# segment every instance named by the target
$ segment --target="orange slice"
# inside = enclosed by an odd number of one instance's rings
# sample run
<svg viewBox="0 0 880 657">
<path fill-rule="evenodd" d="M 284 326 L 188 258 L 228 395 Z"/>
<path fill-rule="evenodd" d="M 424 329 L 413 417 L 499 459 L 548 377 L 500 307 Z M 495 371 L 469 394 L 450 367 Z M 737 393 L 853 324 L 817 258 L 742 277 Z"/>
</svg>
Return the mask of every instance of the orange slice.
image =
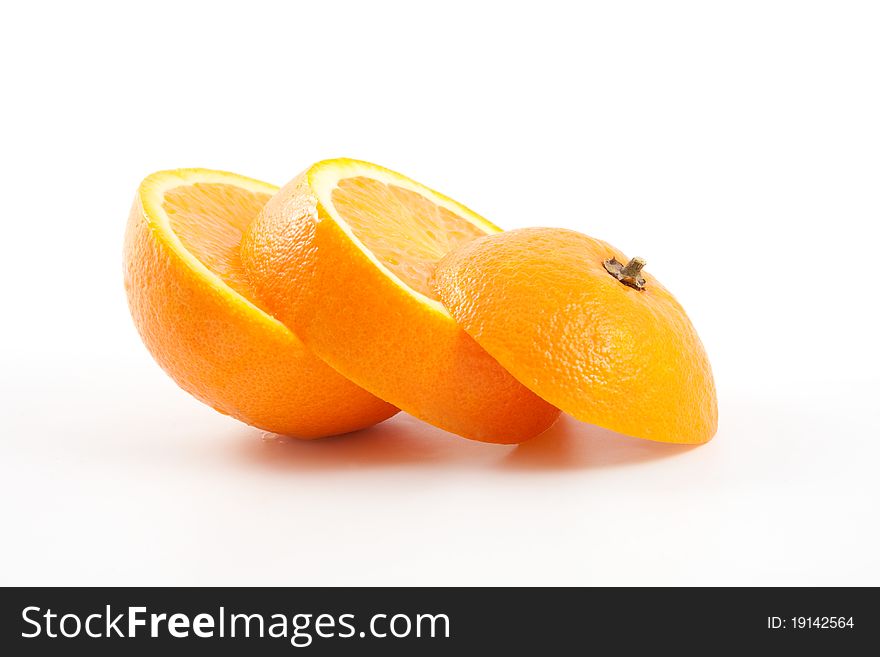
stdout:
<svg viewBox="0 0 880 657">
<path fill-rule="evenodd" d="M 632 263 L 618 250 L 604 242 L 570 230 L 537 228 L 517 230 L 480 238 L 457 249 L 439 262 L 433 286 L 458 323 L 524 385 L 574 417 L 627 435 L 671 443 L 705 443 L 717 430 L 717 399 L 709 361 L 699 337 L 680 304 L 651 274 L 641 271 L 644 261 L 635 258 Z"/>
<path fill-rule="evenodd" d="M 314 164 L 275 195 L 248 229 L 242 242 L 242 261 L 260 301 L 333 368 L 377 396 L 427 422 L 469 438 L 491 442 L 516 443 L 534 436 L 550 426 L 559 412 L 519 383 L 459 328 L 431 290 L 430 279 L 437 261 L 452 249 L 499 229 L 462 205 L 406 177 L 373 164 L 339 158 Z"/>
<path fill-rule="evenodd" d="M 350 382 L 311 353 L 290 330 L 254 304 L 252 290 L 240 262 L 239 247 L 244 229 L 278 189 L 268 184 L 229 173 L 199 169 L 182 169 L 155 173 L 145 179 L 138 189 L 127 227 L 124 252 L 125 285 L 131 312 L 141 337 L 154 358 L 184 390 L 219 411 L 257 427 L 282 434 L 310 438 L 347 432 L 374 424 L 393 415 L 398 410 Z"/>
</svg>

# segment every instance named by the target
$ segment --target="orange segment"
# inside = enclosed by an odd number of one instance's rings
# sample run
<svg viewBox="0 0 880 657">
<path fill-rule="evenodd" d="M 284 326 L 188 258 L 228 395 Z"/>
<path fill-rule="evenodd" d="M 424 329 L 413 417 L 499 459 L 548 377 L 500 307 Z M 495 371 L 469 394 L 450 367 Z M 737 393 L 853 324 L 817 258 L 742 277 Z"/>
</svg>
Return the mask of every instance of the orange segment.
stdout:
<svg viewBox="0 0 880 657">
<path fill-rule="evenodd" d="M 700 339 L 680 304 L 651 274 L 643 271 L 644 289 L 635 289 L 612 276 L 603 264 L 609 259 L 628 264 L 626 256 L 609 244 L 569 230 L 536 228 L 511 231 L 474 240 L 446 256 L 437 267 L 434 284 L 439 297 L 461 326 L 521 382 L 548 401 L 577 418 L 631 436 L 672 443 L 702 443 L 711 439 L 717 428 L 717 402 L 710 364 Z"/>
<path fill-rule="evenodd" d="M 453 248 L 499 229 L 462 205 L 402 175 L 365 162 L 343 159 L 314 164 L 275 195 L 248 229 L 242 242 L 242 263 L 261 302 L 333 368 L 377 396 L 430 423 L 469 438 L 491 442 L 510 443 L 523 441 L 543 431 L 558 417 L 558 411 L 518 382 L 459 328 L 434 295 L 430 282 L 437 261 Z"/>
<path fill-rule="evenodd" d="M 155 173 L 143 181 L 136 196 L 127 227 L 124 254 L 125 285 L 131 312 L 141 337 L 155 359 L 182 388 L 219 411 L 247 423 L 274 432 L 308 438 L 347 432 L 373 424 L 394 414 L 397 410 L 344 378 L 311 353 L 286 327 L 256 306 L 238 254 L 243 231 L 278 188 L 234 174 L 197 168 Z"/>
</svg>

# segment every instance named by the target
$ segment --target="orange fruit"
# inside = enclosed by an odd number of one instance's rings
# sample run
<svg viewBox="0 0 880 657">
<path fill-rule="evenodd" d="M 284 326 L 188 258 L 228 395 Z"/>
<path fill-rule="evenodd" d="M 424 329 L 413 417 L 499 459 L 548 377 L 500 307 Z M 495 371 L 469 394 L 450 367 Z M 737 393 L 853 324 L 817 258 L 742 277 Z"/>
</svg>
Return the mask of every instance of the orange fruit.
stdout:
<svg viewBox="0 0 880 657">
<path fill-rule="evenodd" d="M 395 408 L 348 381 L 311 353 L 285 326 L 257 306 L 238 254 L 243 230 L 278 189 L 274 186 L 230 173 L 198 169 L 183 169 L 152 174 L 140 184 L 128 222 L 124 250 L 125 285 L 130 309 L 140 335 L 154 358 L 183 389 L 217 410 L 256 427 L 283 434 L 309 438 L 352 431 L 386 419 L 396 412 Z"/>
<path fill-rule="evenodd" d="M 641 271 L 643 259 L 628 260 L 621 252 L 604 242 L 567 229 L 538 228 L 516 230 L 480 238 L 458 248 L 438 263 L 433 284 L 438 295 L 460 326 L 522 383 L 554 405 L 578 419 L 631 436 L 672 443 L 705 443 L 717 430 L 717 402 L 711 367 L 700 339 L 680 304 L 652 275 Z"/>
<path fill-rule="evenodd" d="M 434 295 L 429 282 L 436 262 L 452 249 L 500 229 L 460 204 L 400 174 L 366 162 L 338 158 L 316 163 L 280 190 L 249 227 L 242 242 L 241 258 L 259 299 L 271 313 L 291 328 L 314 352 L 342 374 L 379 397 L 436 426 L 472 439 L 501 443 L 516 443 L 537 435 L 555 421 L 559 411 L 520 384 L 460 328 Z"/>
</svg>

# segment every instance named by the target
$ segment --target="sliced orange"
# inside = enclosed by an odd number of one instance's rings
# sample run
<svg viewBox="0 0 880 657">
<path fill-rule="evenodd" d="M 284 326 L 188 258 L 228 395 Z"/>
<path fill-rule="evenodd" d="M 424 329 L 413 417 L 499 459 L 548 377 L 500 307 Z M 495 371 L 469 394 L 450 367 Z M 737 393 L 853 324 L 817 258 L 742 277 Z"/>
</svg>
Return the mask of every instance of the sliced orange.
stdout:
<svg viewBox="0 0 880 657">
<path fill-rule="evenodd" d="M 287 435 L 310 438 L 348 432 L 374 424 L 393 415 L 398 410 L 350 382 L 314 355 L 281 323 L 259 308 L 238 256 L 243 230 L 278 189 L 274 186 L 234 174 L 201 169 L 182 169 L 152 174 L 140 184 L 128 222 L 124 252 L 125 285 L 131 312 L 141 337 L 155 359 L 182 388 L 219 411 L 256 427 Z"/>
<path fill-rule="evenodd" d="M 551 403 L 579 419 L 628 435 L 669 443 L 702 443 L 711 439 L 717 428 L 717 401 L 710 363 L 699 337 L 679 302 L 650 274 L 642 271 L 643 259 L 629 260 L 611 245 L 570 230 L 537 228 L 510 231 L 469 242 L 448 255 L 438 264 L 433 287 L 463 329 L 525 385 Z"/>
<path fill-rule="evenodd" d="M 537 435 L 555 421 L 559 411 L 520 384 L 460 328 L 433 293 L 430 283 L 436 261 L 455 248 L 500 229 L 460 204 L 400 174 L 366 162 L 338 158 L 314 164 L 273 197 L 247 231 L 242 242 L 242 261 L 260 301 L 334 369 L 379 397 L 425 421 L 468 438 L 499 443 L 516 443 Z"/>
</svg>

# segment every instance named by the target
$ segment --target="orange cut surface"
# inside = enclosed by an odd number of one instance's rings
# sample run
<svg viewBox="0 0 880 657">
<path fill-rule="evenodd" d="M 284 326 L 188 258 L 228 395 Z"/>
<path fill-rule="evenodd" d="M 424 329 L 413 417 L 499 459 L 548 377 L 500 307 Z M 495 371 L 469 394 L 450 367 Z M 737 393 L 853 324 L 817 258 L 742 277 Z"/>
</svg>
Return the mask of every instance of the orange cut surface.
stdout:
<svg viewBox="0 0 880 657">
<path fill-rule="evenodd" d="M 278 189 L 273 186 L 230 173 L 199 169 L 157 172 L 144 180 L 138 190 L 127 227 L 124 254 L 125 285 L 131 312 L 141 337 L 154 358 L 182 388 L 219 411 L 260 428 L 287 435 L 310 438 L 342 433 L 368 426 L 394 415 L 396 409 L 350 382 L 310 352 L 291 331 L 252 302 L 254 295 L 240 261 L 240 244 L 244 230 Z"/>
<path fill-rule="evenodd" d="M 258 298 L 272 314 L 292 329 L 311 349 L 335 369 L 373 394 L 425 421 L 468 438 L 499 443 L 517 443 L 539 434 L 557 419 L 559 411 L 519 383 L 459 327 L 435 295 L 430 282 L 437 262 L 452 250 L 500 229 L 460 204 L 400 174 L 366 162 L 338 158 L 315 164 L 287 185 L 269 201 L 246 232 L 241 246 L 242 262 Z"/>
<path fill-rule="evenodd" d="M 485 234 L 485 230 L 464 219 L 450 210 L 431 201 L 417 192 L 403 187 L 364 176 L 341 179 L 331 194 L 332 204 L 367 250 L 406 285 L 429 298 L 436 299 L 430 280 L 437 262 L 447 253 L 464 244 Z"/>
<path fill-rule="evenodd" d="M 179 238 L 184 248 L 237 293 L 248 299 L 253 298 L 253 293 L 241 265 L 240 254 L 240 244 L 243 233 L 250 221 L 257 215 L 272 195 L 226 183 L 194 183 L 173 188 L 165 192 L 162 208 L 168 217 L 171 231 Z"/>
</svg>

